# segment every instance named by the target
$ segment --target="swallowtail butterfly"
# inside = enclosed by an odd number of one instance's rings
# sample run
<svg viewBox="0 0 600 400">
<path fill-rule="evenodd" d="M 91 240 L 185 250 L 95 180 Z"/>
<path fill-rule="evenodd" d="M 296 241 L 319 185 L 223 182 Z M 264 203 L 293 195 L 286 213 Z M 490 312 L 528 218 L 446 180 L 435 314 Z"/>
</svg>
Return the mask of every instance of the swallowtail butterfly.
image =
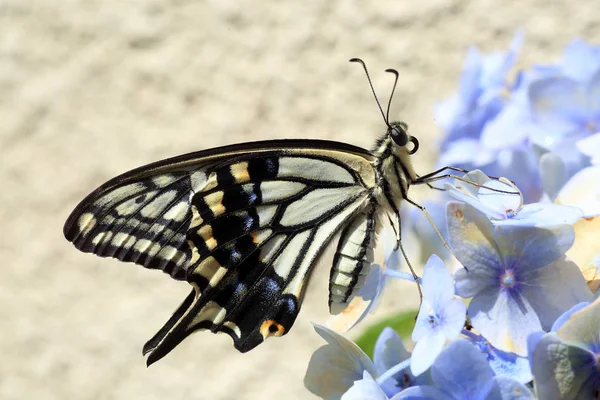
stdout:
<svg viewBox="0 0 600 400">
<path fill-rule="evenodd" d="M 290 330 L 299 312 L 306 283 L 314 265 L 335 234 L 340 233 L 329 281 L 329 304 L 331 313 L 339 313 L 346 307 L 361 287 L 370 268 L 377 231 L 386 220 L 390 222 L 400 243 L 399 212 L 403 199 L 413 203 L 406 195 L 411 185 L 424 184 L 449 176 L 440 174 L 445 168 L 420 177 L 414 172 L 410 157 L 418 150 L 418 142 L 403 122 L 389 122 L 389 103 L 386 115 L 377 100 L 388 129 L 371 151 L 344 143 L 320 140 L 276 140 L 239 144 L 200 151 L 149 164 L 115 177 L 92 192 L 74 209 L 64 225 L 64 236 L 80 250 L 137 264 L 166 272 L 174 279 L 187 281 L 192 287 L 191 292 L 163 327 L 144 346 L 148 365 L 162 358 L 191 333 L 198 330 L 228 333 L 239 352 L 247 352 L 272 336 L 282 336 Z M 360 59 L 351 59 L 362 64 L 372 89 L 367 69 Z"/>
</svg>

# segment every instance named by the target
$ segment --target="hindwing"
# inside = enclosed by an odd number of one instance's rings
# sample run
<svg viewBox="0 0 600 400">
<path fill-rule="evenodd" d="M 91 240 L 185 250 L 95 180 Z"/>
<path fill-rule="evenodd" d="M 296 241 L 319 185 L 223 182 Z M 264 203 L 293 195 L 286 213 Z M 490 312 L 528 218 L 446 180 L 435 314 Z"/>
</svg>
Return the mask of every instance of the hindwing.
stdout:
<svg viewBox="0 0 600 400">
<path fill-rule="evenodd" d="M 227 333 L 233 338 L 235 347 L 242 352 L 251 350 L 269 336 L 281 336 L 289 331 L 299 311 L 306 281 L 317 259 L 334 234 L 352 220 L 372 209 L 376 181 L 371 153 L 357 147 L 335 142 L 294 140 L 262 142 L 214 149 L 178 157 L 139 168 L 107 182 L 87 197 L 73 212 L 65 224 L 64 235 L 80 250 L 139 264 L 148 268 L 161 269 L 177 279 L 186 280 L 193 286 L 192 291 L 167 323 L 144 347 L 144 353 L 150 352 L 149 364 L 161 358 L 192 332 L 202 329 Z"/>
</svg>

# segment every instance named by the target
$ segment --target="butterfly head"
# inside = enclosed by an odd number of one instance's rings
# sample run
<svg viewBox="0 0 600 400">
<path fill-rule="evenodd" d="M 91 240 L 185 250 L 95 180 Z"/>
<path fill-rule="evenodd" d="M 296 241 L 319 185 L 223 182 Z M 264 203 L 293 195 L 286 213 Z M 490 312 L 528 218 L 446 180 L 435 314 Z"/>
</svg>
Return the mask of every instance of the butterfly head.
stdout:
<svg viewBox="0 0 600 400">
<path fill-rule="evenodd" d="M 407 152 L 412 155 L 417 151 L 419 147 L 419 143 L 416 137 L 409 135 L 408 130 L 408 125 L 405 123 L 400 121 L 398 122 L 391 122 L 388 127 L 387 134 L 398 147 L 405 147 Z M 409 142 L 411 143 L 409 146 Z"/>
</svg>

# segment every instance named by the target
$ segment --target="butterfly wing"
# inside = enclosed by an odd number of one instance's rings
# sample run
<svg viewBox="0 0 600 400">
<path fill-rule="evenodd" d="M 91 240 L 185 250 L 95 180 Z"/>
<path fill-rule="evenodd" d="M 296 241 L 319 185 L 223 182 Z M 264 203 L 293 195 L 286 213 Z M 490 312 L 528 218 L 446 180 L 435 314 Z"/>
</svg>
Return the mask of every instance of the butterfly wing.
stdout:
<svg viewBox="0 0 600 400">
<path fill-rule="evenodd" d="M 192 332 L 202 329 L 227 333 L 233 338 L 235 347 L 242 352 L 252 349 L 269 336 L 281 336 L 289 331 L 298 313 L 306 281 L 313 265 L 334 234 L 371 203 L 375 179 L 371 153 L 360 148 L 336 142 L 295 140 L 262 142 L 198 152 L 142 167 L 109 181 L 91 194 L 75 209 L 65 225 L 64 234 L 80 250 L 140 264 L 148 268 L 161 269 L 177 279 L 188 280 L 194 289 L 167 323 L 144 347 L 144 353 L 150 352 L 148 364 L 160 359 Z"/>
</svg>

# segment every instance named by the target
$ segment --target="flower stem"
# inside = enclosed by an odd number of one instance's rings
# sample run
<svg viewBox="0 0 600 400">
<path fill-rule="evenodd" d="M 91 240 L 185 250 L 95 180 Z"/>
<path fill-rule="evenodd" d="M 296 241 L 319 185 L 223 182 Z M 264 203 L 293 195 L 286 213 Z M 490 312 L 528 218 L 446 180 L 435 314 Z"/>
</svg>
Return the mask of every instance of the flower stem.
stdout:
<svg viewBox="0 0 600 400">
<path fill-rule="evenodd" d="M 378 385 L 380 385 L 396 374 L 409 366 L 410 362 L 410 356 L 409 358 L 403 361 L 384 372 L 383 374 L 378 377 L 376 381 L 377 381 Z"/>
<path fill-rule="evenodd" d="M 410 273 L 392 270 L 387 268 L 383 275 L 389 276 L 388 277 L 407 280 L 412 282 L 416 282 L 412 274 Z M 421 278 L 417 279 L 421 285 Z"/>
</svg>

